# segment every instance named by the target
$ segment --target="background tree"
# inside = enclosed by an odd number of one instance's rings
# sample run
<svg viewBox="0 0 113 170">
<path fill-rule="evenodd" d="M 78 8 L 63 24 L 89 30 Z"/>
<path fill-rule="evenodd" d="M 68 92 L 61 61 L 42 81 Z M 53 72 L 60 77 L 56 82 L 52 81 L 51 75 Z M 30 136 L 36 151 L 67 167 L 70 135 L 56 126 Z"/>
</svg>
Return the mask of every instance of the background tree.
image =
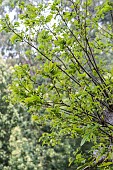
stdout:
<svg viewBox="0 0 113 170">
<path fill-rule="evenodd" d="M 6 72 L 7 67 L 5 66 L 5 62 L 0 58 L 0 90 L 0 127 L 1 131 L 0 136 L 0 169 L 2 169 L 8 166 L 9 156 L 11 151 L 10 150 L 9 144 L 9 140 L 11 132 L 11 128 L 15 126 L 16 121 L 17 117 L 17 113 L 15 109 L 14 108 L 11 103 L 7 102 L 6 102 L 8 91 L 7 86 L 10 81 L 10 77 L 8 73 L 9 72 Z"/>
</svg>

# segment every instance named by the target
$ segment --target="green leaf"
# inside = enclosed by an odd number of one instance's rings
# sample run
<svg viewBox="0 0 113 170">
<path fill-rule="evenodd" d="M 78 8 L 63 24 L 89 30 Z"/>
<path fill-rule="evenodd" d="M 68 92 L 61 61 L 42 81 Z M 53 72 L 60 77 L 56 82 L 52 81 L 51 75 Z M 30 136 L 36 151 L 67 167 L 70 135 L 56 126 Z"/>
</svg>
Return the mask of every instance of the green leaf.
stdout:
<svg viewBox="0 0 113 170">
<path fill-rule="evenodd" d="M 86 143 L 85 142 L 89 141 L 87 142 L 90 142 L 90 135 L 88 134 L 86 135 L 85 135 L 83 139 L 81 141 L 80 146 L 82 146 Z"/>
<path fill-rule="evenodd" d="M 104 167 L 108 166 L 113 165 L 113 162 L 103 162 L 105 163 L 101 163 L 103 164 L 98 166 L 99 167 Z"/>
</svg>

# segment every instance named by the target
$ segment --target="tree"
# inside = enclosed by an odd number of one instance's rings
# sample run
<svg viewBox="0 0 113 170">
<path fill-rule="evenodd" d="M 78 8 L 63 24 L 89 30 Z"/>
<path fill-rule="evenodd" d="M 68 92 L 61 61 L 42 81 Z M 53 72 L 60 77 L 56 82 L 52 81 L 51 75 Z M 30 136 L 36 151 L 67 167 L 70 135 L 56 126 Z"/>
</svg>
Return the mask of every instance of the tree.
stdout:
<svg viewBox="0 0 113 170">
<path fill-rule="evenodd" d="M 21 21 L 12 24 L 7 14 L 4 20 L 2 20 L 3 30 L 14 34 L 11 38 L 12 43 L 16 43 L 18 41 L 24 44 L 28 44 L 32 48 L 32 52 L 36 54 L 35 60 L 40 61 L 41 59 L 42 64 L 36 67 L 28 64 L 16 66 L 14 69 L 13 80 L 11 87 L 13 102 L 19 102 L 28 107 L 29 112 L 33 114 L 33 119 L 39 124 L 51 126 L 51 133 L 43 133 L 41 138 L 44 144 L 50 143 L 53 146 L 62 142 L 61 141 L 62 137 L 81 138 L 81 141 L 78 147 L 75 151 L 75 160 L 70 159 L 70 163 L 74 161 L 75 165 L 78 165 L 77 169 L 112 169 L 113 162 L 112 145 L 113 135 L 112 137 L 113 125 L 113 92 L 112 88 L 113 82 L 113 70 L 105 69 L 105 64 L 100 57 L 101 53 L 107 54 L 111 52 L 113 48 L 112 39 L 113 35 L 112 28 L 112 22 L 105 25 L 107 26 L 100 25 L 100 20 L 108 13 L 112 11 L 113 3 L 109 1 L 104 2 L 97 7 L 92 7 L 92 1 L 87 0 L 79 1 L 70 0 L 68 5 L 64 0 L 64 3 L 59 3 L 61 2 L 56 0 L 49 6 L 41 4 L 38 7 L 31 4 L 26 5 L 22 2 L 20 6 L 22 12 L 19 16 Z M 88 143 L 92 146 L 86 152 L 82 152 L 82 148 L 86 143 Z M 37 84 L 37 79 L 40 77 L 44 79 L 41 84 Z M 93 39 L 91 35 L 93 29 L 95 31 Z M 92 15 L 92 10 L 94 8 L 94 12 Z M 47 15 L 43 16 L 46 11 Z M 65 9 L 63 8 L 65 2 Z M 22 26 L 25 29 L 21 29 Z"/>
<path fill-rule="evenodd" d="M 8 89 L 6 88 L 8 84 L 10 81 L 10 76 L 6 70 L 9 68 L 6 65 L 5 67 L 5 63 L 0 57 L 0 132 L 1 130 L 0 137 L 0 169 L 2 169 L 8 166 L 9 157 L 10 153 L 9 140 L 11 132 L 11 128 L 15 126 L 16 118 L 17 114 L 12 105 L 12 104 L 5 100 L 8 99 L 7 93 L 8 95 Z"/>
</svg>

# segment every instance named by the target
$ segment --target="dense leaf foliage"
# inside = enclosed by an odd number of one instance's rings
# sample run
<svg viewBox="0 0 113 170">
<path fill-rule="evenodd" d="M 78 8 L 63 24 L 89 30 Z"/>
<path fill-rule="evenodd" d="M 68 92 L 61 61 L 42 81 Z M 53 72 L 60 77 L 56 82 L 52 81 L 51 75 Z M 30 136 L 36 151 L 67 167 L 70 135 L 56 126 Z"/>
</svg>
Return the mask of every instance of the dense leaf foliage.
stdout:
<svg viewBox="0 0 113 170">
<path fill-rule="evenodd" d="M 64 139 L 62 137 L 62 143 L 59 145 L 54 147 L 50 147 L 46 145 L 42 145 L 42 142 L 39 141 L 41 134 L 48 131 L 49 132 L 50 130 L 49 126 L 39 126 L 31 120 L 31 115 L 24 109 L 19 105 L 15 105 L 13 106 L 9 100 L 9 91 L 7 87 L 9 85 L 7 84 L 11 82 L 10 73 L 6 70 L 8 69 L 11 73 L 11 68 L 8 68 L 8 67 L 6 63 L 3 59 L 0 59 L 0 114 L 0 131 L 1 129 L 0 138 L 0 169 L 5 170 L 10 170 L 15 169 L 19 170 L 36 169 L 44 170 L 61 169 L 63 170 L 64 168 L 68 170 L 69 161 L 68 158 L 70 154 L 74 159 L 74 157 L 72 153 L 78 144 L 78 140 Z M 72 165 L 69 169 L 73 169 L 76 165 Z"/>
<path fill-rule="evenodd" d="M 10 41 L 15 44 L 17 41 L 30 46 L 31 50 L 26 52 L 28 54 L 35 53 L 34 60 L 42 64 L 36 65 L 22 64 L 14 68 L 13 81 L 10 89 L 12 92 L 12 102 L 20 102 L 27 107 L 30 113 L 32 113 L 32 117 L 38 124 L 50 126 L 50 131 L 42 134 L 41 140 L 43 141 L 43 144 L 50 144 L 53 146 L 62 142 L 62 137 L 69 137 L 73 139 L 80 137 L 81 141 L 78 147 L 74 152 L 75 158 L 74 160 L 70 158 L 70 163 L 74 162 L 78 166 L 77 169 L 96 168 L 103 169 L 104 167 L 111 170 L 113 162 L 112 145 L 113 135 L 113 92 L 112 88 L 113 84 L 113 70 L 104 68 L 105 63 L 103 60 L 102 55 L 106 55 L 112 53 L 113 49 L 113 45 L 112 41 L 113 35 L 113 24 L 112 20 L 113 18 L 112 14 L 113 4 L 111 1 L 107 1 L 95 7 L 93 5 L 93 1 L 88 0 L 84 1 L 77 1 L 71 0 L 67 2 L 63 0 L 63 2 L 55 0 L 52 4 L 35 6 L 32 4 L 25 5 L 23 2 L 19 5 L 22 12 L 19 16 L 20 20 L 17 22 L 11 23 L 8 14 L 1 22 L 4 31 L 14 33 Z M 102 20 L 107 14 L 110 14 L 111 18 L 110 22 L 105 25 L 100 24 Z M 82 152 L 81 148 L 86 144 L 84 143 L 90 143 L 91 147 L 87 152 Z M 37 83 L 39 78 L 41 80 L 40 84 Z"/>
<path fill-rule="evenodd" d="M 12 104 L 7 101 L 6 101 L 8 97 L 8 92 L 9 94 L 7 87 L 8 83 L 10 83 L 10 75 L 5 70 L 9 68 L 5 66 L 5 62 L 0 58 L 0 132 L 1 130 L 0 137 L 0 169 L 2 169 L 8 166 L 9 156 L 11 152 L 9 145 L 9 139 L 11 134 L 11 130 L 15 125 L 17 121 L 17 112 L 12 105 Z"/>
</svg>

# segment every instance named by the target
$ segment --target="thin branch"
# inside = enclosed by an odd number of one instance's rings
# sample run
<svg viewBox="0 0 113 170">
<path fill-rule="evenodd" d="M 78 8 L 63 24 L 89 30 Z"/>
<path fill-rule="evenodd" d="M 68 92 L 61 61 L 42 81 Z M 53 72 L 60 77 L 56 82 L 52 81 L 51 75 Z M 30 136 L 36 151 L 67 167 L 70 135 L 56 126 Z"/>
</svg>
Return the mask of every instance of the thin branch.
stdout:
<svg viewBox="0 0 113 170">
<path fill-rule="evenodd" d="M 20 38 L 21 38 L 22 41 L 28 44 L 28 45 L 32 47 L 37 51 L 45 58 L 49 61 L 53 62 L 51 63 L 56 63 L 53 61 L 41 51 L 31 43 L 25 39 L 17 33 L 11 28 L 7 22 L 6 22 L 9 29 Z M 79 80 L 77 80 L 71 76 L 57 64 L 56 65 L 59 70 L 60 70 L 67 76 L 72 80 L 79 86 L 81 86 L 79 82 L 77 81 Z"/>
</svg>

